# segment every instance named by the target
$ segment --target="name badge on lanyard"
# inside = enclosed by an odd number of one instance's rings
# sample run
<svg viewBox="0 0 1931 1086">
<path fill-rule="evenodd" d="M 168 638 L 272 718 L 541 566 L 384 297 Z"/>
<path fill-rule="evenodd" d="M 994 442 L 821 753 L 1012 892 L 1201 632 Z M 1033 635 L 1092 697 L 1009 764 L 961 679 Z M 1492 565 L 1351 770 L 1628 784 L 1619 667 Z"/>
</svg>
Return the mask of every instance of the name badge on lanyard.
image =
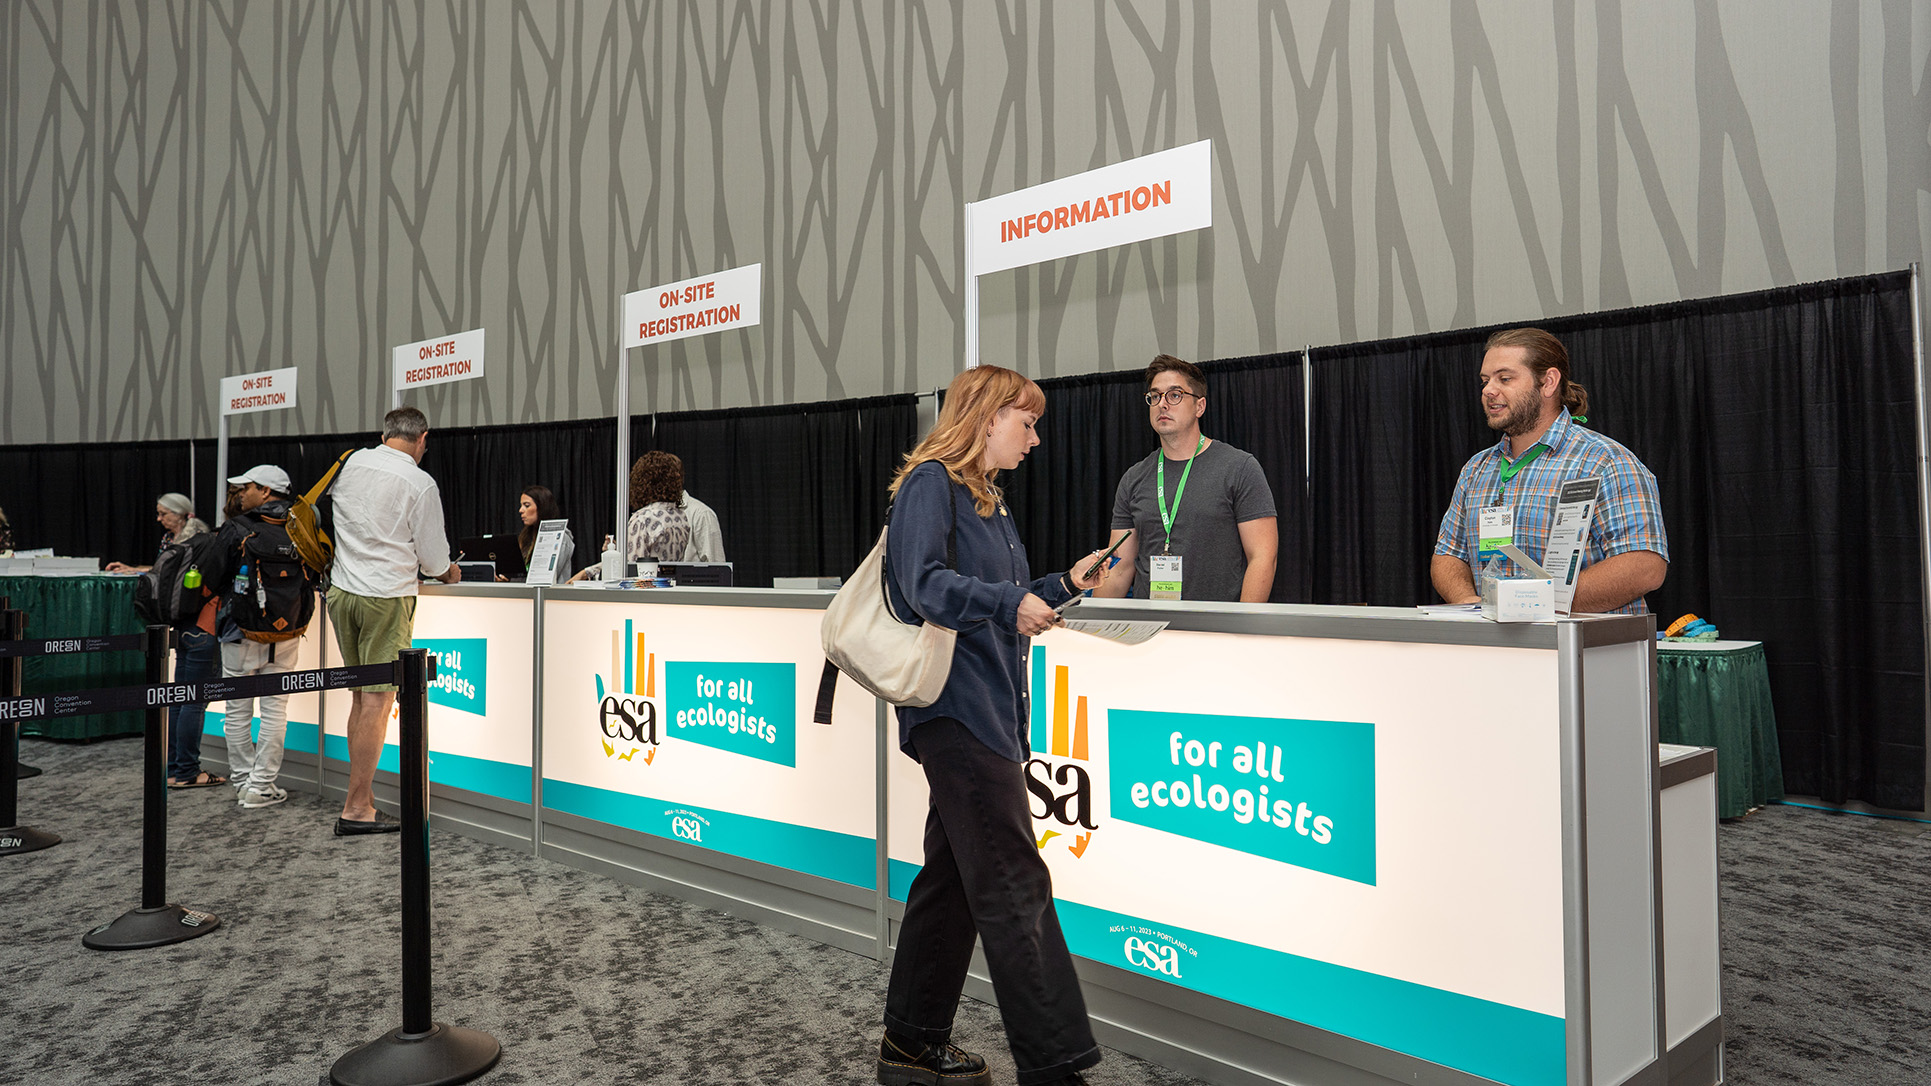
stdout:
<svg viewBox="0 0 1931 1086">
<path fill-rule="evenodd" d="M 1149 598 L 1156 600 L 1182 600 L 1182 557 L 1178 555 L 1163 554 L 1150 556 L 1149 587 Z"/>
<path fill-rule="evenodd" d="M 1479 516 L 1477 565 L 1484 564 L 1492 558 L 1502 557 L 1501 548 L 1514 542 L 1514 511 L 1512 506 L 1502 505 L 1482 506 Z"/>
</svg>

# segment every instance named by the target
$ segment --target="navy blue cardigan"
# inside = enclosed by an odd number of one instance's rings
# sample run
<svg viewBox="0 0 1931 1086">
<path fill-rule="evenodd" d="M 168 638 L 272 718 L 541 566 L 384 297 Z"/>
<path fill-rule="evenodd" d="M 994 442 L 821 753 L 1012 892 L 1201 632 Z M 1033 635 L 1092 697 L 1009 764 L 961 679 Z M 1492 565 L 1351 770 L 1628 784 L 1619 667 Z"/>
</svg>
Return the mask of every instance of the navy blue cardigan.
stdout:
<svg viewBox="0 0 1931 1086">
<path fill-rule="evenodd" d="M 969 488 L 951 481 L 940 462 L 928 461 L 913 468 L 899 488 L 890 519 L 887 552 L 888 590 L 901 617 L 913 614 L 959 633 L 948 681 L 938 700 L 926 707 L 898 707 L 901 748 L 916 758 L 909 744 L 911 732 L 920 723 L 943 716 L 959 720 L 989 749 L 1016 763 L 1029 756 L 1028 639 L 1017 632 L 1016 608 L 1028 590 L 1055 607 L 1071 595 L 1059 574 L 1032 580 L 1024 546 L 1003 503 L 991 517 L 978 517 Z M 947 537 L 956 515 L 956 568 L 947 568 Z"/>
</svg>

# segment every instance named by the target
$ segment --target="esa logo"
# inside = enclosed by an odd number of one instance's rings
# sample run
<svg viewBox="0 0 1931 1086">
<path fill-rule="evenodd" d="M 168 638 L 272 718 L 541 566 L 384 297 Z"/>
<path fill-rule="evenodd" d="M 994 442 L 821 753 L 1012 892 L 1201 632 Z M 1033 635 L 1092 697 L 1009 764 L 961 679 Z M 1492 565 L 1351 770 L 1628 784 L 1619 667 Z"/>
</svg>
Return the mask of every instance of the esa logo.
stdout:
<svg viewBox="0 0 1931 1086">
<path fill-rule="evenodd" d="M 600 726 L 605 736 L 625 743 L 659 745 L 659 724 L 656 704 L 644 697 L 627 694 L 611 694 L 603 697 L 599 708 Z"/>
<path fill-rule="evenodd" d="M 700 820 L 681 816 L 673 816 L 671 820 L 672 833 L 676 836 L 694 842 L 702 843 L 702 824 Z"/>
<path fill-rule="evenodd" d="M 1175 946 L 1153 942 L 1136 935 L 1129 935 L 1124 941 L 1124 952 L 1127 962 L 1133 966 L 1155 972 L 1177 980 L 1181 978 L 1179 956 Z"/>
<path fill-rule="evenodd" d="M 1069 828 L 1078 826 L 1090 831 L 1097 828 L 1093 818 L 1091 777 L 1085 767 L 1073 761 L 1062 762 L 1056 766 L 1045 758 L 1033 757 L 1025 765 L 1026 786 L 1033 799 L 1032 816 L 1038 820 L 1051 820 Z"/>
</svg>

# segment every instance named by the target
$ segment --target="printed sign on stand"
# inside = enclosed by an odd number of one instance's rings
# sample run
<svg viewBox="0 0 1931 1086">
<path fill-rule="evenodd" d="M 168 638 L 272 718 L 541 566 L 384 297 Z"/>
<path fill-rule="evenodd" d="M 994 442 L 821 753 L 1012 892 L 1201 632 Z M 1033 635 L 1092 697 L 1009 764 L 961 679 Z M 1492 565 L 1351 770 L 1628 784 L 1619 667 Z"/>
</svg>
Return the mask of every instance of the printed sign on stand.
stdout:
<svg viewBox="0 0 1931 1086">
<path fill-rule="evenodd" d="M 1211 140 L 1203 140 L 967 205 L 968 273 L 974 276 L 1212 226 Z"/>
<path fill-rule="evenodd" d="M 760 324 L 761 264 L 754 264 L 633 292 L 624 296 L 624 322 L 621 345 L 628 348 Z"/>
<path fill-rule="evenodd" d="M 220 382 L 220 415 L 230 415 L 293 408 L 297 403 L 297 368 L 290 367 L 222 378 Z"/>
<path fill-rule="evenodd" d="M 482 377 L 484 372 L 485 329 L 479 328 L 395 347 L 392 352 L 393 387 L 396 391 Z"/>
</svg>

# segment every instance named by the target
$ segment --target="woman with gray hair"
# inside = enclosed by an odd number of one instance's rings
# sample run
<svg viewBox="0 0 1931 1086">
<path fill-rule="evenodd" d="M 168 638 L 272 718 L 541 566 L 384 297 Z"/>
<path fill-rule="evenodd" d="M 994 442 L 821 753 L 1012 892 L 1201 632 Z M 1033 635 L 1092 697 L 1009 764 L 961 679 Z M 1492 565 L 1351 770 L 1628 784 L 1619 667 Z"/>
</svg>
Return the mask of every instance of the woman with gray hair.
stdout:
<svg viewBox="0 0 1931 1086">
<path fill-rule="evenodd" d="M 162 494 L 156 501 L 156 520 L 165 530 L 159 546 L 165 546 L 211 530 L 207 524 L 195 516 L 192 502 L 188 497 L 177 492 Z M 108 572 L 141 572 L 150 569 L 152 564 L 138 566 L 117 562 L 108 562 L 104 568 Z"/>
</svg>

